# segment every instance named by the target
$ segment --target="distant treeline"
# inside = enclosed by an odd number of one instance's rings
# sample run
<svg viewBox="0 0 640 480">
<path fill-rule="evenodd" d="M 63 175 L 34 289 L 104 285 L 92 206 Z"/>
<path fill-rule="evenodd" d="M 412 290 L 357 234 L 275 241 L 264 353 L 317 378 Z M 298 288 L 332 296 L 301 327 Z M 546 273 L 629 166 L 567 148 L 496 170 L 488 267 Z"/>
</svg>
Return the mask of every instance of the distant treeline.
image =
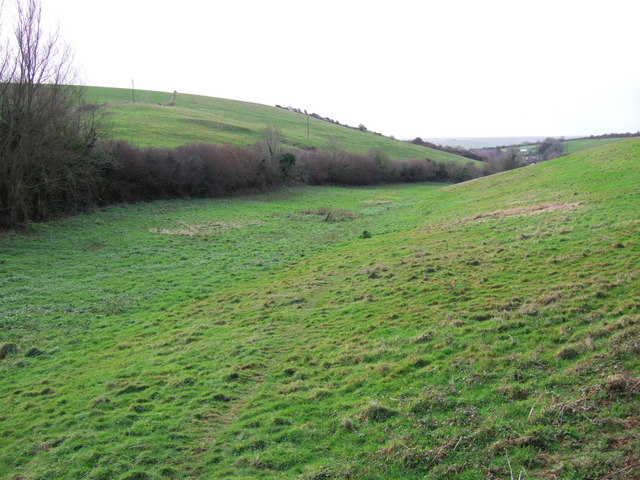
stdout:
<svg viewBox="0 0 640 480">
<path fill-rule="evenodd" d="M 599 135 L 593 135 L 586 137 L 575 138 L 571 138 L 571 140 L 577 140 L 598 139 L 621 138 L 627 138 L 636 137 L 640 136 L 640 130 L 634 133 L 629 132 L 623 133 L 611 133 Z"/>
</svg>

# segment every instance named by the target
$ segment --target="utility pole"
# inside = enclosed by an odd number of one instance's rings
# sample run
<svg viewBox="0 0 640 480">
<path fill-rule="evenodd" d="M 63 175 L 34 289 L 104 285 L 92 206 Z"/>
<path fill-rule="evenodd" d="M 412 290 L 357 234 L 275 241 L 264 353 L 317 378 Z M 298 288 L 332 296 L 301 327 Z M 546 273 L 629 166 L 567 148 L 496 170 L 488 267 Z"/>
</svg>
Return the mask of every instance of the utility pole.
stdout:
<svg viewBox="0 0 640 480">
<path fill-rule="evenodd" d="M 310 118 L 308 114 L 307 115 L 307 137 L 309 140 L 310 123 Z"/>
<path fill-rule="evenodd" d="M 132 103 L 135 103 L 135 92 L 134 85 L 134 81 L 132 78 Z"/>
</svg>

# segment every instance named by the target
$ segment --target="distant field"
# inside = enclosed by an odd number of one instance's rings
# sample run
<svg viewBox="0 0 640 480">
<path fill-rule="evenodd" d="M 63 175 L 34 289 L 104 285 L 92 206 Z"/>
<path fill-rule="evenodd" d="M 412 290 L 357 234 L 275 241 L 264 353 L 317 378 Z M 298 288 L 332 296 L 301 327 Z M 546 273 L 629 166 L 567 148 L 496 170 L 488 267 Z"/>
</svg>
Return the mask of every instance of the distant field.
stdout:
<svg viewBox="0 0 640 480">
<path fill-rule="evenodd" d="M 230 198 L 121 205 L 0 235 L 0 413 L 0 479 L 158 480 L 163 479 L 359 479 L 364 480 L 637 479 L 640 472 L 640 139 L 617 143 L 539 164 L 452 186 L 430 184 L 363 188 L 311 187 L 285 189 L 270 194 Z"/>
<path fill-rule="evenodd" d="M 132 103 L 132 90 L 101 87 L 86 87 L 86 100 L 90 103 L 108 103 L 109 123 L 112 136 L 142 147 L 174 147 L 193 142 L 226 143 L 241 145 L 255 144 L 259 139 L 261 132 L 266 126 L 275 126 L 282 131 L 285 145 L 296 148 L 315 147 L 323 148 L 328 137 L 340 139 L 351 152 L 365 153 L 374 148 L 381 148 L 392 158 L 400 160 L 427 158 L 436 161 L 466 163 L 471 160 L 453 154 L 429 149 L 371 133 L 333 124 L 313 118 L 309 118 L 309 135 L 307 136 L 307 116 L 269 106 L 246 102 L 178 93 L 175 106 L 161 106 L 171 100 L 171 93 L 144 91 L 135 91 L 136 103 Z"/>
<path fill-rule="evenodd" d="M 619 142 L 619 141 L 628 140 L 625 138 L 606 138 L 602 139 L 572 139 L 564 141 L 565 149 L 564 153 L 569 154 L 578 153 L 593 148 Z M 521 146 L 531 152 L 536 152 L 540 144 L 532 144 Z M 519 144 L 513 142 L 512 146 L 518 146 Z M 543 141 L 543 138 L 539 139 Z"/>
<path fill-rule="evenodd" d="M 565 141 L 565 153 L 569 154 L 581 152 L 588 149 L 609 144 L 614 143 L 621 141 L 626 140 L 625 138 L 605 138 L 603 139 L 593 139 L 571 140 Z"/>
</svg>

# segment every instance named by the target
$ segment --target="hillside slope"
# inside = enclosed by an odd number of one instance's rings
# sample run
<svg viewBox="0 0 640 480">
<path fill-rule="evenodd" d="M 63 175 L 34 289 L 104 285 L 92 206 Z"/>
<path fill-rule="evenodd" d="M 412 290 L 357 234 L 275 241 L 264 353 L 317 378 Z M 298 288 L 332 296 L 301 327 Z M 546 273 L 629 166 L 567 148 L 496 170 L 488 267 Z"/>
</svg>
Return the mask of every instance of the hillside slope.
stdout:
<svg viewBox="0 0 640 480">
<path fill-rule="evenodd" d="M 563 142 L 565 145 L 565 153 L 569 154 L 581 152 L 585 150 L 626 140 L 625 138 L 595 138 L 593 139 L 582 139 L 568 140 Z"/>
<path fill-rule="evenodd" d="M 178 93 L 174 106 L 162 106 L 171 101 L 171 94 L 152 91 L 136 91 L 136 103 L 132 103 L 131 90 L 102 87 L 85 87 L 86 102 L 98 104 L 108 103 L 109 122 L 111 133 L 114 137 L 142 147 L 174 147 L 193 142 L 228 143 L 243 145 L 255 144 L 260 138 L 261 132 L 266 126 L 274 126 L 281 130 L 286 145 L 299 149 L 309 147 L 324 148 L 328 137 L 334 137 L 344 143 L 350 152 L 365 153 L 374 148 L 381 148 L 392 158 L 399 160 L 426 158 L 436 161 L 466 163 L 471 160 L 449 153 L 428 149 L 369 132 L 364 132 L 312 118 L 307 122 L 307 116 L 279 108 L 247 102 Z"/>
<path fill-rule="evenodd" d="M 533 166 L 447 187 L 428 185 L 353 189 L 299 188 L 264 196 L 113 207 L 94 214 L 30 227 L 28 231 L 0 237 L 3 260 L 0 270 L 1 343 L 15 345 L 0 362 L 0 395 L 3 436 L 0 440 L 0 476 L 8 478 L 219 478 L 484 479 L 488 478 L 637 479 L 640 461 L 640 244 L 640 140 L 629 140 Z"/>
</svg>

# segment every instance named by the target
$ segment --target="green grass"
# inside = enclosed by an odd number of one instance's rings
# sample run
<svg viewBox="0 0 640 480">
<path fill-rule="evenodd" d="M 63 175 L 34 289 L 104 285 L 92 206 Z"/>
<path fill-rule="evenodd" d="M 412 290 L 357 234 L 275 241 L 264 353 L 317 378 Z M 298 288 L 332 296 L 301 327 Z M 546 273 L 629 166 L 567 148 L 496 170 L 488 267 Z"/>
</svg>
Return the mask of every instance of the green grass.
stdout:
<svg viewBox="0 0 640 480">
<path fill-rule="evenodd" d="M 467 163 L 471 160 L 450 153 L 429 149 L 369 132 L 364 132 L 312 118 L 309 122 L 309 136 L 307 136 L 307 116 L 274 107 L 247 102 L 178 93 L 175 106 L 161 106 L 171 101 L 171 94 L 151 91 L 136 91 L 136 103 L 132 103 L 131 90 L 103 87 L 85 87 L 85 100 L 90 103 L 107 103 L 108 122 L 111 136 L 142 147 L 174 147 L 194 142 L 229 143 L 240 145 L 251 145 L 259 141 L 263 129 L 268 126 L 277 127 L 282 132 L 286 146 L 297 148 L 315 147 L 324 148 L 328 138 L 335 137 L 344 143 L 350 152 L 365 153 L 375 148 L 383 149 L 391 158 L 399 160 L 426 158 L 441 162 Z"/>
<path fill-rule="evenodd" d="M 14 343 L 20 350 L 0 361 L 0 478 L 37 479 L 283 478 L 437 479 L 531 478 L 594 479 L 618 472 L 614 478 L 636 478 L 639 459 L 640 304 L 639 253 L 640 140 L 631 140 L 462 184 L 394 186 L 370 188 L 293 188 L 259 196 L 118 206 L 0 236 L 0 344 Z"/>
<path fill-rule="evenodd" d="M 578 153 L 588 149 L 610 144 L 625 140 L 624 138 L 604 138 L 602 139 L 589 139 L 569 140 L 564 142 L 565 146 L 565 153 L 570 154 L 574 153 Z"/>
</svg>

